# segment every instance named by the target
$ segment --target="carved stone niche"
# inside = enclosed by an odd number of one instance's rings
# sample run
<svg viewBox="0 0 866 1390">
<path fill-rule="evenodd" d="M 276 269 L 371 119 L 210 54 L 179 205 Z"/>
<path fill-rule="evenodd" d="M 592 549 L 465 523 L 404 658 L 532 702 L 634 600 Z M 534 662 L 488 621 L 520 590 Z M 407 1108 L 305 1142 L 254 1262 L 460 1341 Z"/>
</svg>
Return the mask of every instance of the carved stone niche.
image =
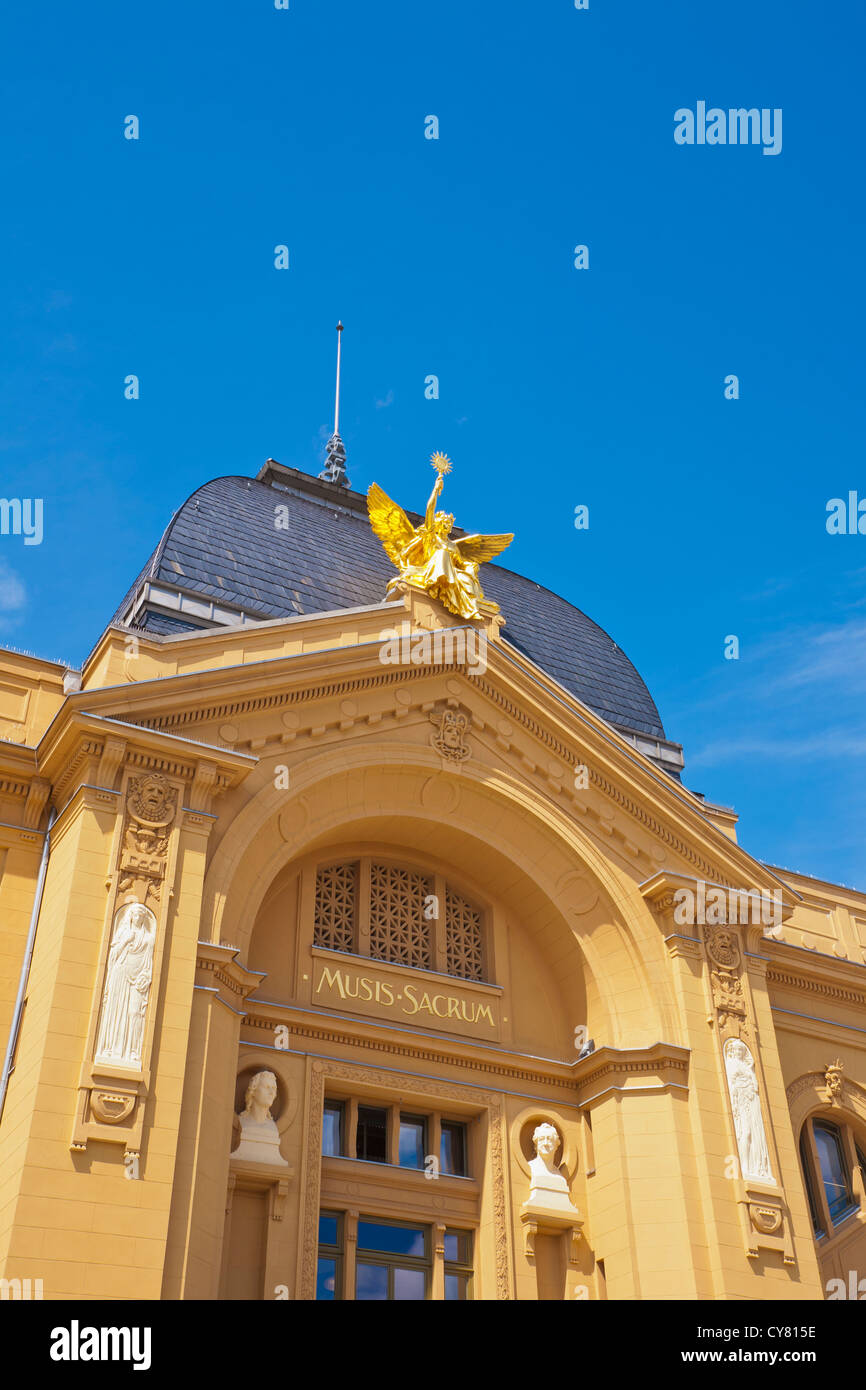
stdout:
<svg viewBox="0 0 866 1390">
<path fill-rule="evenodd" d="M 288 1169 L 289 1165 L 280 1153 L 280 1136 L 276 1121 L 271 1113 L 280 1093 L 277 1078 L 273 1072 L 263 1069 L 254 1072 L 247 1081 L 244 1093 L 244 1107 L 237 1116 L 239 1132 L 239 1143 L 230 1156 L 233 1163 L 261 1164 L 279 1169 Z"/>
<path fill-rule="evenodd" d="M 272 1111 L 276 1109 L 279 1117 L 286 1109 L 285 1090 L 274 1073 L 266 1069 L 241 1072 L 238 1078 L 238 1088 L 243 1098 L 243 1107 L 235 1116 L 227 1198 L 227 1213 L 231 1213 L 233 1195 L 236 1189 L 267 1192 L 269 1217 L 276 1222 L 283 1219 L 290 1181 L 295 1177 L 295 1167 L 282 1157 L 280 1150 L 280 1133 Z"/>
<path fill-rule="evenodd" d="M 91 1138 L 124 1145 L 127 1153 L 140 1152 L 145 1105 L 150 1083 L 150 1061 L 156 1022 L 155 1012 L 165 941 L 172 840 L 181 803 L 182 786 L 161 773 L 125 769 L 121 790 L 124 815 L 116 833 L 107 885 L 112 890 L 107 911 L 89 1031 L 79 1079 L 77 1107 L 70 1148 L 83 1152 Z M 122 743 L 112 748 L 103 772 L 107 783 L 112 782 L 123 753 Z"/>
<path fill-rule="evenodd" d="M 82 1152 L 91 1137 L 124 1144 L 128 1152 L 139 1152 L 141 1144 L 144 1098 L 147 1093 L 144 1070 L 145 1037 L 152 990 L 154 955 L 159 925 L 153 912 L 141 902 L 127 902 L 114 913 L 103 974 L 103 984 L 92 1036 L 92 1063 L 83 1070 L 71 1148 Z"/>
<path fill-rule="evenodd" d="M 524 1230 L 524 1254 L 534 1258 L 536 1235 L 556 1235 L 567 1233 L 569 1240 L 569 1265 L 578 1264 L 579 1247 L 584 1217 L 571 1201 L 568 1180 L 556 1158 L 562 1147 L 562 1138 L 557 1127 L 548 1121 L 543 1121 L 534 1128 L 531 1139 L 536 1155 L 528 1163 L 530 1183 L 529 1195 L 522 1205 L 520 1217 Z"/>
</svg>

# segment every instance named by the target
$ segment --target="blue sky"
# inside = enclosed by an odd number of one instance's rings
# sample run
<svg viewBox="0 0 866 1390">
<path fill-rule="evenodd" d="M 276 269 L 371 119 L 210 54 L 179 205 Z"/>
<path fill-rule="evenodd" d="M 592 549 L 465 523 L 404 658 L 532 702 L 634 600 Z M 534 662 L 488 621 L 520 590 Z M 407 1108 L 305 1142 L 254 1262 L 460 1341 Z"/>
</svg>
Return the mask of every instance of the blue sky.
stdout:
<svg viewBox="0 0 866 1390">
<path fill-rule="evenodd" d="M 445 500 L 467 528 L 516 531 L 508 562 L 584 608 L 631 656 L 656 698 L 668 735 L 685 745 L 687 784 L 739 810 L 741 842 L 761 859 L 866 889 L 866 535 L 827 535 L 826 502 L 856 489 L 864 498 L 862 60 L 866 23 L 862 6 L 745 0 L 699 7 L 694 0 L 519 3 L 291 0 L 287 12 L 264 0 L 72 6 L 49 0 L 5 11 L 0 30 L 3 214 L 0 224 L 0 493 L 45 499 L 44 543 L 0 535 L 0 641 L 80 665 L 176 508 L 202 482 L 225 473 L 254 475 L 267 457 L 316 473 L 332 417 L 334 322 L 345 322 L 342 429 L 354 488 L 378 481 L 408 507 L 424 504 L 434 448 L 455 460 Z M 674 143 L 674 111 L 697 104 L 783 109 L 783 151 Z M 140 376 L 140 400 L 124 400 L 124 377 Z M 274 270 L 275 245 L 289 245 L 290 270 Z M 140 117 L 140 140 L 122 138 L 126 115 Z M 573 528 L 576 504 L 590 506 L 589 530 Z M 574 269 L 574 245 L 589 246 L 589 270 Z M 723 659 L 728 634 L 740 638 L 740 660 Z M 423 138 L 428 114 L 439 116 L 439 141 Z M 740 399 L 724 399 L 727 374 L 739 376 Z M 440 377 L 440 399 L 424 399 L 427 375 Z"/>
</svg>

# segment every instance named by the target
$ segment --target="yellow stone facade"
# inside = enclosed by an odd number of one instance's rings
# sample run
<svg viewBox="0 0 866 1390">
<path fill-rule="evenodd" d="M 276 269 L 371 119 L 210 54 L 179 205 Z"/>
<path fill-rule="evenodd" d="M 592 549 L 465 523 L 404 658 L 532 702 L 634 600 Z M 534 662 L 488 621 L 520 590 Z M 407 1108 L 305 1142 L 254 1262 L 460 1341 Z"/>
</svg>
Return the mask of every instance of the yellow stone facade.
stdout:
<svg viewBox="0 0 866 1390">
<path fill-rule="evenodd" d="M 765 867 L 736 843 L 733 816 L 694 797 L 507 642 L 507 629 L 490 622 L 484 671 L 456 663 L 383 664 L 380 633 L 406 619 L 419 633 L 455 625 L 438 603 L 409 590 L 387 605 L 160 637 L 109 627 L 76 682 L 50 662 L 3 652 L 0 761 L 0 1038 L 13 1024 L 46 838 L 51 837 L 23 1009 L 0 1127 L 0 1276 L 42 1280 L 45 1299 L 314 1299 L 321 1210 L 339 1217 L 336 1293 L 353 1298 L 363 1222 L 413 1223 L 428 1232 L 427 1297 L 444 1298 L 452 1232 L 464 1232 L 473 1299 L 823 1299 L 829 1280 L 866 1268 L 866 1201 L 858 1158 L 866 1149 L 866 895 Z M 120 919 L 127 903 L 145 904 L 155 927 L 136 1066 L 116 1064 L 98 1052 L 101 1009 Z M 780 895 L 782 924 L 681 924 L 676 894 L 699 883 Z M 815 1119 L 836 1125 L 852 1184 L 844 1220 L 832 1221 L 820 1177 L 815 1185 L 816 1239 L 798 1148 L 802 1136 L 812 1163 Z M 465 1174 L 432 1173 L 397 1163 L 401 1115 L 420 1116 L 434 1157 L 444 1125 L 465 1127 Z M 247 1083 L 262 1069 L 276 1077 L 274 1162 L 235 1159 Z M 744 1173 L 732 1097 L 751 1056 L 758 1097 L 742 1103 L 752 1138 L 763 1127 L 770 1170 L 762 1180 Z M 560 1137 L 553 1168 L 569 1194 L 558 1216 L 533 1194 L 534 1132 L 547 1122 Z M 422 958 L 398 909 L 370 910 L 396 883 L 450 905 L 431 918 Z M 386 1115 L 388 1162 L 371 1162 L 352 1154 L 362 1114 Z M 322 1155 L 326 1105 L 341 1107 L 345 1152 Z M 392 960 L 375 940 L 390 931 Z"/>
</svg>

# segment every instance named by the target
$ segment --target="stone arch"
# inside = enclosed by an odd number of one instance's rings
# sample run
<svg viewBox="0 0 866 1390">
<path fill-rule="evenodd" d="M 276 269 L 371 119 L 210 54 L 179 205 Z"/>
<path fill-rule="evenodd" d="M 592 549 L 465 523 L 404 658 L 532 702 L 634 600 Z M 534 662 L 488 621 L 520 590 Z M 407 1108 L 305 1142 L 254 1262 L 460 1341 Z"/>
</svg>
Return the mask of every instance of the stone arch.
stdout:
<svg viewBox="0 0 866 1390">
<path fill-rule="evenodd" d="M 326 749 L 292 768 L 290 793 L 266 783 L 234 817 L 218 844 L 206 874 L 201 935 L 236 945 L 245 959 L 258 909 L 273 880 L 291 861 L 314 848 L 353 835 L 375 840 L 389 828 L 392 843 L 435 843 L 452 856 L 461 843 L 516 870 L 572 935 L 599 997 L 601 1014 L 609 1031 L 604 1041 L 615 1047 L 645 1046 L 660 1039 L 675 1041 L 676 1013 L 664 967 L 664 949 L 657 925 L 636 888 L 566 810 L 505 768 L 491 777 L 488 769 L 444 770 L 437 755 L 414 744 L 382 746 L 361 745 Z"/>
<path fill-rule="evenodd" d="M 787 1095 L 794 1136 L 798 1143 L 803 1124 L 810 1118 L 833 1121 L 838 1124 L 851 1124 L 866 1140 L 866 1089 L 846 1078 L 843 1083 L 842 1099 L 832 1104 L 826 1097 L 826 1084 L 823 1072 L 804 1073 L 788 1086 Z"/>
</svg>

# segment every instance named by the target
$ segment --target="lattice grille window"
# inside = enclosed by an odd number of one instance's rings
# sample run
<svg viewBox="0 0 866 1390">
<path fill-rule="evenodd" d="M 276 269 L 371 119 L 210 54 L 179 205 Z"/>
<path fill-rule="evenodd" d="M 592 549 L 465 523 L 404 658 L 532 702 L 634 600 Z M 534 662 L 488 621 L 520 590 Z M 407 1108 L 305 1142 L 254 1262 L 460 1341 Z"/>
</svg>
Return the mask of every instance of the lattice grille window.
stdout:
<svg viewBox="0 0 866 1390">
<path fill-rule="evenodd" d="M 432 968 L 432 921 L 426 919 L 424 913 L 425 899 L 433 894 L 432 880 L 422 873 L 403 868 L 373 863 L 370 870 L 370 953 L 374 958 L 417 968 Z"/>
<path fill-rule="evenodd" d="M 439 875 L 396 864 L 374 862 L 365 855 L 354 861 L 320 866 L 316 871 L 314 944 L 319 947 L 356 954 L 402 966 L 445 973 L 464 980 L 484 982 L 490 966 L 485 954 L 485 910 L 473 905 Z"/>
<path fill-rule="evenodd" d="M 357 893 L 358 867 L 357 862 L 319 867 L 316 878 L 314 945 L 337 950 L 353 951 L 355 947 L 355 928 L 357 917 Z"/>
<path fill-rule="evenodd" d="M 448 974 L 472 980 L 482 980 L 482 940 L 481 913 L 459 894 L 448 887 L 446 891 L 445 906 L 446 932 L 446 969 Z"/>
</svg>

